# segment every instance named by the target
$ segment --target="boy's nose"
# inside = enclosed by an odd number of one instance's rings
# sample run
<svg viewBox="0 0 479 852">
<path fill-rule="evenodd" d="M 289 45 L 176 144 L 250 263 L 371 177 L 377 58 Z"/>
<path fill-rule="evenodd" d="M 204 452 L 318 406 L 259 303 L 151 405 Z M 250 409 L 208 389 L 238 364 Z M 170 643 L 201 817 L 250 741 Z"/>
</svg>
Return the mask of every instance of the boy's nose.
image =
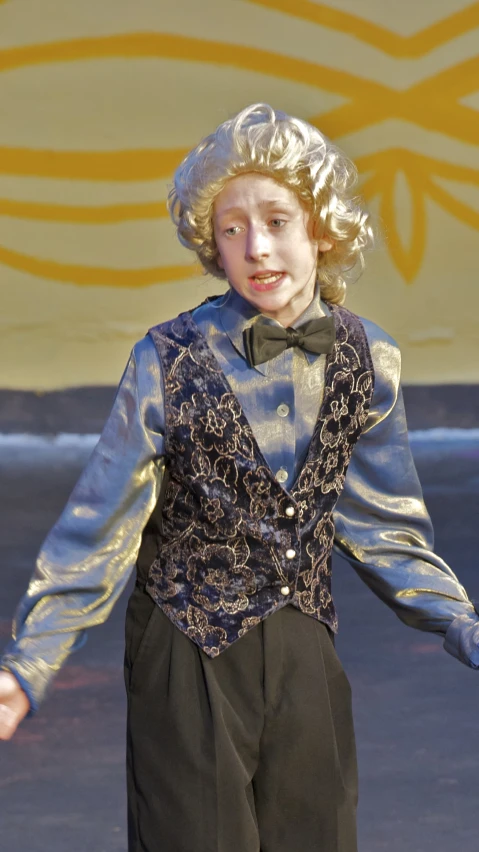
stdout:
<svg viewBox="0 0 479 852">
<path fill-rule="evenodd" d="M 269 244 L 269 240 L 267 236 L 259 231 L 250 231 L 247 238 L 246 247 L 247 257 L 256 260 L 262 257 L 268 257 L 270 249 Z"/>
</svg>

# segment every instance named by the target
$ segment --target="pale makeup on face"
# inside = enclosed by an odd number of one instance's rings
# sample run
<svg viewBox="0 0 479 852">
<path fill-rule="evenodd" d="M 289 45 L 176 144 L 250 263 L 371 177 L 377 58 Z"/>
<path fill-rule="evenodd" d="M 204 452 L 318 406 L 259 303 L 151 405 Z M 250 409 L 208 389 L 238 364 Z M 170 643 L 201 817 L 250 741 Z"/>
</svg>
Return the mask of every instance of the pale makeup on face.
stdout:
<svg viewBox="0 0 479 852">
<path fill-rule="evenodd" d="M 268 176 L 257 173 L 246 173 L 231 179 L 217 196 L 213 208 L 213 223 L 215 239 L 218 250 L 218 264 L 225 271 L 230 286 L 264 315 L 272 317 L 286 327 L 290 326 L 307 308 L 314 297 L 318 251 L 328 251 L 333 244 L 325 239 L 313 239 L 312 226 L 309 213 L 292 190 Z"/>
</svg>

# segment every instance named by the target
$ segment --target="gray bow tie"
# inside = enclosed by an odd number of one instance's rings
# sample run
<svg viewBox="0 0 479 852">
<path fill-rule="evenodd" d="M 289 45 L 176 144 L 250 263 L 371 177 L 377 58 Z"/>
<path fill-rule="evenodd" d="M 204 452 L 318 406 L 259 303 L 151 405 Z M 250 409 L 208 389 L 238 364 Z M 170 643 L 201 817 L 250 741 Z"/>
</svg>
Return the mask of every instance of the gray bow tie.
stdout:
<svg viewBox="0 0 479 852">
<path fill-rule="evenodd" d="M 275 357 L 286 349 L 295 346 L 318 354 L 331 352 L 335 341 L 335 325 L 333 316 L 310 320 L 296 329 L 270 325 L 260 320 L 244 331 L 243 335 L 246 355 L 251 366 L 263 363 Z"/>
</svg>

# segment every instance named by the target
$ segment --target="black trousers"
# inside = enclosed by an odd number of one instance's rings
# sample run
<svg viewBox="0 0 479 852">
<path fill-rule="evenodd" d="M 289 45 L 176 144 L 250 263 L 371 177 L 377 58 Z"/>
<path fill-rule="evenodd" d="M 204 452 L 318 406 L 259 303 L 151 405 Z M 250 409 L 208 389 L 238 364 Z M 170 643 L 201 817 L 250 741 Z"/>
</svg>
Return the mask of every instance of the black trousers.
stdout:
<svg viewBox="0 0 479 852">
<path fill-rule="evenodd" d="M 176 627 L 140 586 L 136 586 L 128 605 L 126 628 L 125 678 L 128 698 L 127 745 L 127 771 L 129 852 L 356 852 L 357 765 L 349 683 L 337 656 L 327 627 L 290 605 L 273 614 L 212 660 Z"/>
</svg>

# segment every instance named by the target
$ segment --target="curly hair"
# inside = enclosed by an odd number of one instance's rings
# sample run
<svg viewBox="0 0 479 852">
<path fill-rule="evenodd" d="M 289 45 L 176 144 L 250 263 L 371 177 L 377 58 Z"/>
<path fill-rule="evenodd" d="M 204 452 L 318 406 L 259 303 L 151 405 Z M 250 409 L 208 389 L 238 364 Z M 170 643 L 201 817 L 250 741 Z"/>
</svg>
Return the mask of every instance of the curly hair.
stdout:
<svg viewBox="0 0 479 852">
<path fill-rule="evenodd" d="M 294 191 L 313 218 L 313 238 L 330 240 L 333 244 L 331 251 L 318 253 L 317 276 L 322 297 L 333 303 L 343 304 L 346 294 L 346 275 L 360 264 L 360 275 L 364 268 L 364 251 L 373 246 L 373 233 L 369 216 L 361 199 L 353 194 L 357 179 L 357 169 L 351 160 L 316 128 L 305 121 L 288 115 L 263 102 L 246 107 L 232 118 L 220 124 L 214 132 L 204 138 L 185 158 L 175 172 L 174 185 L 168 195 L 168 210 L 177 230 L 177 236 L 183 246 L 195 251 L 205 271 L 220 279 L 226 279 L 226 274 L 217 261 L 218 253 L 213 230 L 212 213 L 215 198 L 229 180 L 240 174 L 255 172 L 269 176 Z"/>
</svg>

